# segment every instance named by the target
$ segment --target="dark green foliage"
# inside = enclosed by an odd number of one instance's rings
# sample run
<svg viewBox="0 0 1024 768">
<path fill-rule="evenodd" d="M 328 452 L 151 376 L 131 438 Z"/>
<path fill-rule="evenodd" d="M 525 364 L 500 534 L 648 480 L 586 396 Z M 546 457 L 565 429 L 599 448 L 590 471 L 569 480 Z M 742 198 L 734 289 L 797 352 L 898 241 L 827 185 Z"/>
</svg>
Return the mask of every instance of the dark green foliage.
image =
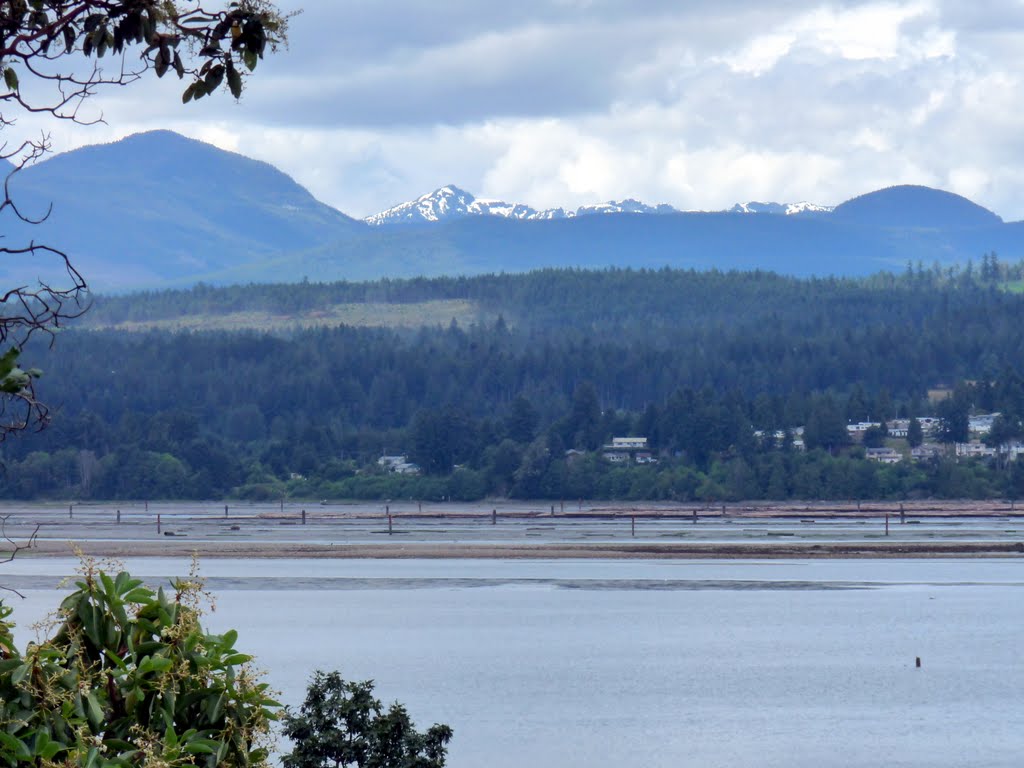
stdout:
<svg viewBox="0 0 1024 768">
<path fill-rule="evenodd" d="M 267 766 L 269 727 L 278 707 L 247 665 L 250 657 L 234 649 L 237 632 L 214 635 L 201 629 L 196 602 L 202 595 L 202 584 L 191 578 L 175 581 L 173 594 L 152 591 L 125 572 L 112 577 L 87 562 L 76 588 L 61 604 L 58 625 L 49 640 L 29 645 L 23 654 L 13 645 L 9 608 L 0 603 L 0 766 L 77 766 L 83 768 L 126 768 L 137 765 L 224 768 Z"/>
<path fill-rule="evenodd" d="M 968 395 L 963 388 L 958 388 L 952 397 L 946 399 L 939 403 L 937 411 L 942 421 L 940 436 L 943 441 L 948 443 L 959 442 L 966 442 L 969 438 L 968 426 L 969 422 L 970 402 Z"/>
<path fill-rule="evenodd" d="M 404 706 L 396 702 L 386 709 L 373 695 L 373 681 L 350 682 L 343 679 L 338 672 L 317 671 L 308 687 L 305 700 L 297 712 L 288 707 L 282 717 L 282 733 L 293 742 L 292 752 L 281 759 L 286 768 L 443 768 L 453 731 L 448 725 L 435 724 L 422 733 L 416 730 Z"/>
<path fill-rule="evenodd" d="M 862 442 L 866 448 L 879 448 L 883 446 L 887 436 L 887 432 L 884 426 L 873 426 L 864 431 Z"/>
<path fill-rule="evenodd" d="M 920 422 L 916 416 L 915 416 L 910 419 L 907 436 L 908 443 L 911 448 L 915 448 L 921 445 L 923 441 L 923 431 Z"/>
<path fill-rule="evenodd" d="M 0 496 L 12 498 L 241 498 L 476 499 L 486 496 L 680 499 L 883 496 L 1001 493 L 1010 481 L 1006 467 L 977 483 L 934 462 L 894 469 L 864 464 L 848 443 L 846 421 L 934 415 L 947 417 L 947 438 L 964 434 L 968 411 L 1002 411 L 997 435 L 1009 435 L 1024 411 L 1024 350 L 1019 343 L 1024 297 L 975 281 L 911 270 L 907 276 L 880 275 L 867 281 L 793 280 L 763 273 L 735 274 L 611 270 L 353 284 L 256 286 L 220 290 L 210 288 L 101 300 L 96 317 L 114 311 L 125 319 L 185 310 L 304 307 L 307 311 L 334 301 L 468 299 L 488 308 L 479 323 L 400 330 L 346 327 L 310 329 L 280 336 L 249 331 L 203 333 L 72 331 L 55 350 L 28 348 L 22 357 L 51 371 L 61 418 L 35 440 L 4 444 Z M 647 436 L 658 465 L 613 467 L 594 450 L 615 436 Z M 381 454 L 405 454 L 425 471 L 421 476 L 386 473 L 376 463 Z M 966 380 L 952 399 L 933 407 L 925 395 L 932 386 Z M 793 428 L 803 425 L 807 454 L 792 449 Z M 919 423 L 911 422 L 910 446 L 923 440 Z"/>
</svg>

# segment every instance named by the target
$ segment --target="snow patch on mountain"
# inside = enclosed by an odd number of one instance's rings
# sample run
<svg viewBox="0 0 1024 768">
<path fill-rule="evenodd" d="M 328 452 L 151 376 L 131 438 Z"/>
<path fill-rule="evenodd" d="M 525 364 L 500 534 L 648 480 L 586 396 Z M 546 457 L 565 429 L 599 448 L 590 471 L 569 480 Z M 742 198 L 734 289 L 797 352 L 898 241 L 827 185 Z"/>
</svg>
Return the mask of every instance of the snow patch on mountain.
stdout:
<svg viewBox="0 0 1024 768">
<path fill-rule="evenodd" d="M 764 213 L 778 215 L 793 215 L 805 213 L 830 213 L 834 207 L 820 205 L 808 202 L 786 203 L 750 201 L 746 203 L 737 203 L 727 211 L 731 213 Z"/>
<path fill-rule="evenodd" d="M 422 224 L 472 216 L 492 216 L 520 220 L 545 220 L 575 218 L 579 216 L 623 213 L 664 215 L 682 212 L 668 204 L 650 205 L 631 199 L 581 206 L 575 210 L 556 208 L 539 210 L 524 204 L 491 199 L 477 198 L 470 193 L 454 185 L 447 185 L 414 200 L 400 204 L 365 219 L 366 223 L 375 226 L 398 224 Z M 749 202 L 734 205 L 729 211 L 735 213 L 763 213 L 790 215 L 811 212 L 830 212 L 832 208 L 805 202 L 785 204 L 770 202 Z"/>
</svg>

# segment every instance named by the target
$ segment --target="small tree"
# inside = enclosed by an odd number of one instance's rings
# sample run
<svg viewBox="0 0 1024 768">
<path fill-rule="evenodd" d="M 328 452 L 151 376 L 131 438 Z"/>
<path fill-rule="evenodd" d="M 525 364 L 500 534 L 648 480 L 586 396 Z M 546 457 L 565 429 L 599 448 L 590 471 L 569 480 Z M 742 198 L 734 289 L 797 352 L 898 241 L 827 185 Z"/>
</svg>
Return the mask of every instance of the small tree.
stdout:
<svg viewBox="0 0 1024 768">
<path fill-rule="evenodd" d="M 878 426 L 873 425 L 865 430 L 862 441 L 865 448 L 879 448 L 884 446 L 888 431 L 884 425 Z"/>
<path fill-rule="evenodd" d="M 923 441 L 923 430 L 919 420 L 915 416 L 910 419 L 907 436 L 908 444 L 913 448 L 919 447 Z"/>
<path fill-rule="evenodd" d="M 10 608 L 0 603 L 0 766 L 75 766 L 83 768 L 177 767 L 236 768 L 267 765 L 270 723 L 279 707 L 248 667 L 250 657 L 235 650 L 236 632 L 214 635 L 202 630 L 197 607 L 204 590 L 195 578 L 175 581 L 173 594 L 152 591 L 123 571 L 113 578 L 87 562 L 76 590 L 62 602 L 54 637 L 19 652 L 13 640 Z"/>
<path fill-rule="evenodd" d="M 443 768 L 452 731 L 448 725 L 436 724 L 423 733 L 417 731 L 404 706 L 396 702 L 385 712 L 380 701 L 373 697 L 373 681 L 348 682 L 338 673 L 317 671 L 308 687 L 305 701 L 297 713 L 287 707 L 282 717 L 283 734 L 295 743 L 293 751 L 281 759 L 286 768 Z"/>
</svg>

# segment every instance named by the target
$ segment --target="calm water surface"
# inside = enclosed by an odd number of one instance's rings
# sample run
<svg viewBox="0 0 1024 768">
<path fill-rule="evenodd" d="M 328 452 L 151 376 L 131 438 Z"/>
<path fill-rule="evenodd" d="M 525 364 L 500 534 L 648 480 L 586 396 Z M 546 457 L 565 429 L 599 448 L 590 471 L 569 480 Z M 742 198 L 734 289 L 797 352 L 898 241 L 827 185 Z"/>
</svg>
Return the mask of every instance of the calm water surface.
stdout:
<svg viewBox="0 0 1024 768">
<path fill-rule="evenodd" d="M 285 703 L 298 704 L 313 669 L 337 669 L 351 679 L 375 678 L 382 699 L 405 701 L 419 726 L 445 721 L 456 729 L 448 764 L 454 768 L 561 768 L 568 766 L 675 767 L 679 766 L 878 767 L 1021 766 L 1024 747 L 1024 560 L 983 560 L 707 562 L 567 561 L 222 561 L 203 562 L 218 604 L 207 623 L 212 630 L 239 629 L 241 649 L 256 654 Z M 19 625 L 26 626 L 57 604 L 53 583 L 74 568 L 72 561 L 22 559 L 4 566 L 4 581 L 26 591 L 26 601 L 14 601 Z M 187 572 L 186 561 L 150 559 L 129 562 L 130 571 L 151 579 Z"/>
</svg>

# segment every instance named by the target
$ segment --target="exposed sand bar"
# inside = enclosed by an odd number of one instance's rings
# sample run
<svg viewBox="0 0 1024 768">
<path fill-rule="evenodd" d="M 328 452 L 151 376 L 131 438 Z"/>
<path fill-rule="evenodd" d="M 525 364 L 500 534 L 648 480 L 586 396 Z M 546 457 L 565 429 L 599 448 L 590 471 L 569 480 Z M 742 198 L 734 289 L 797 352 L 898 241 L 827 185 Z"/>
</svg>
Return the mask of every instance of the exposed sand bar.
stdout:
<svg viewBox="0 0 1024 768">
<path fill-rule="evenodd" d="M 86 554 L 101 557 L 186 557 L 194 553 L 204 558 L 286 558 L 407 559 L 785 559 L 826 558 L 906 558 L 1019 557 L 1024 561 L 1024 543 L 976 542 L 932 543 L 885 542 L 871 543 L 859 542 L 823 544 L 787 543 L 583 544 L 493 544 L 463 543 L 343 544 L 337 545 L 260 542 L 189 542 L 185 540 L 143 542 L 78 541 L 74 544 Z M 69 543 L 44 541 L 19 555 L 25 557 L 67 556 L 72 549 Z"/>
<path fill-rule="evenodd" d="M 402 502 L 327 503 L 292 501 L 259 504 L 234 502 L 140 502 L 16 504 L 0 505 L 0 518 L 11 542 L 23 542 L 36 535 L 33 548 L 19 553 L 21 557 L 68 556 L 76 546 L 89 555 L 117 557 L 178 557 L 196 553 L 207 558 L 471 558 L 490 559 L 620 558 L 633 559 L 731 558 L 735 559 L 800 558 L 1024 557 L 1024 511 L 1013 501 L 963 502 L 758 503 L 704 504 L 487 501 L 473 504 Z"/>
</svg>

